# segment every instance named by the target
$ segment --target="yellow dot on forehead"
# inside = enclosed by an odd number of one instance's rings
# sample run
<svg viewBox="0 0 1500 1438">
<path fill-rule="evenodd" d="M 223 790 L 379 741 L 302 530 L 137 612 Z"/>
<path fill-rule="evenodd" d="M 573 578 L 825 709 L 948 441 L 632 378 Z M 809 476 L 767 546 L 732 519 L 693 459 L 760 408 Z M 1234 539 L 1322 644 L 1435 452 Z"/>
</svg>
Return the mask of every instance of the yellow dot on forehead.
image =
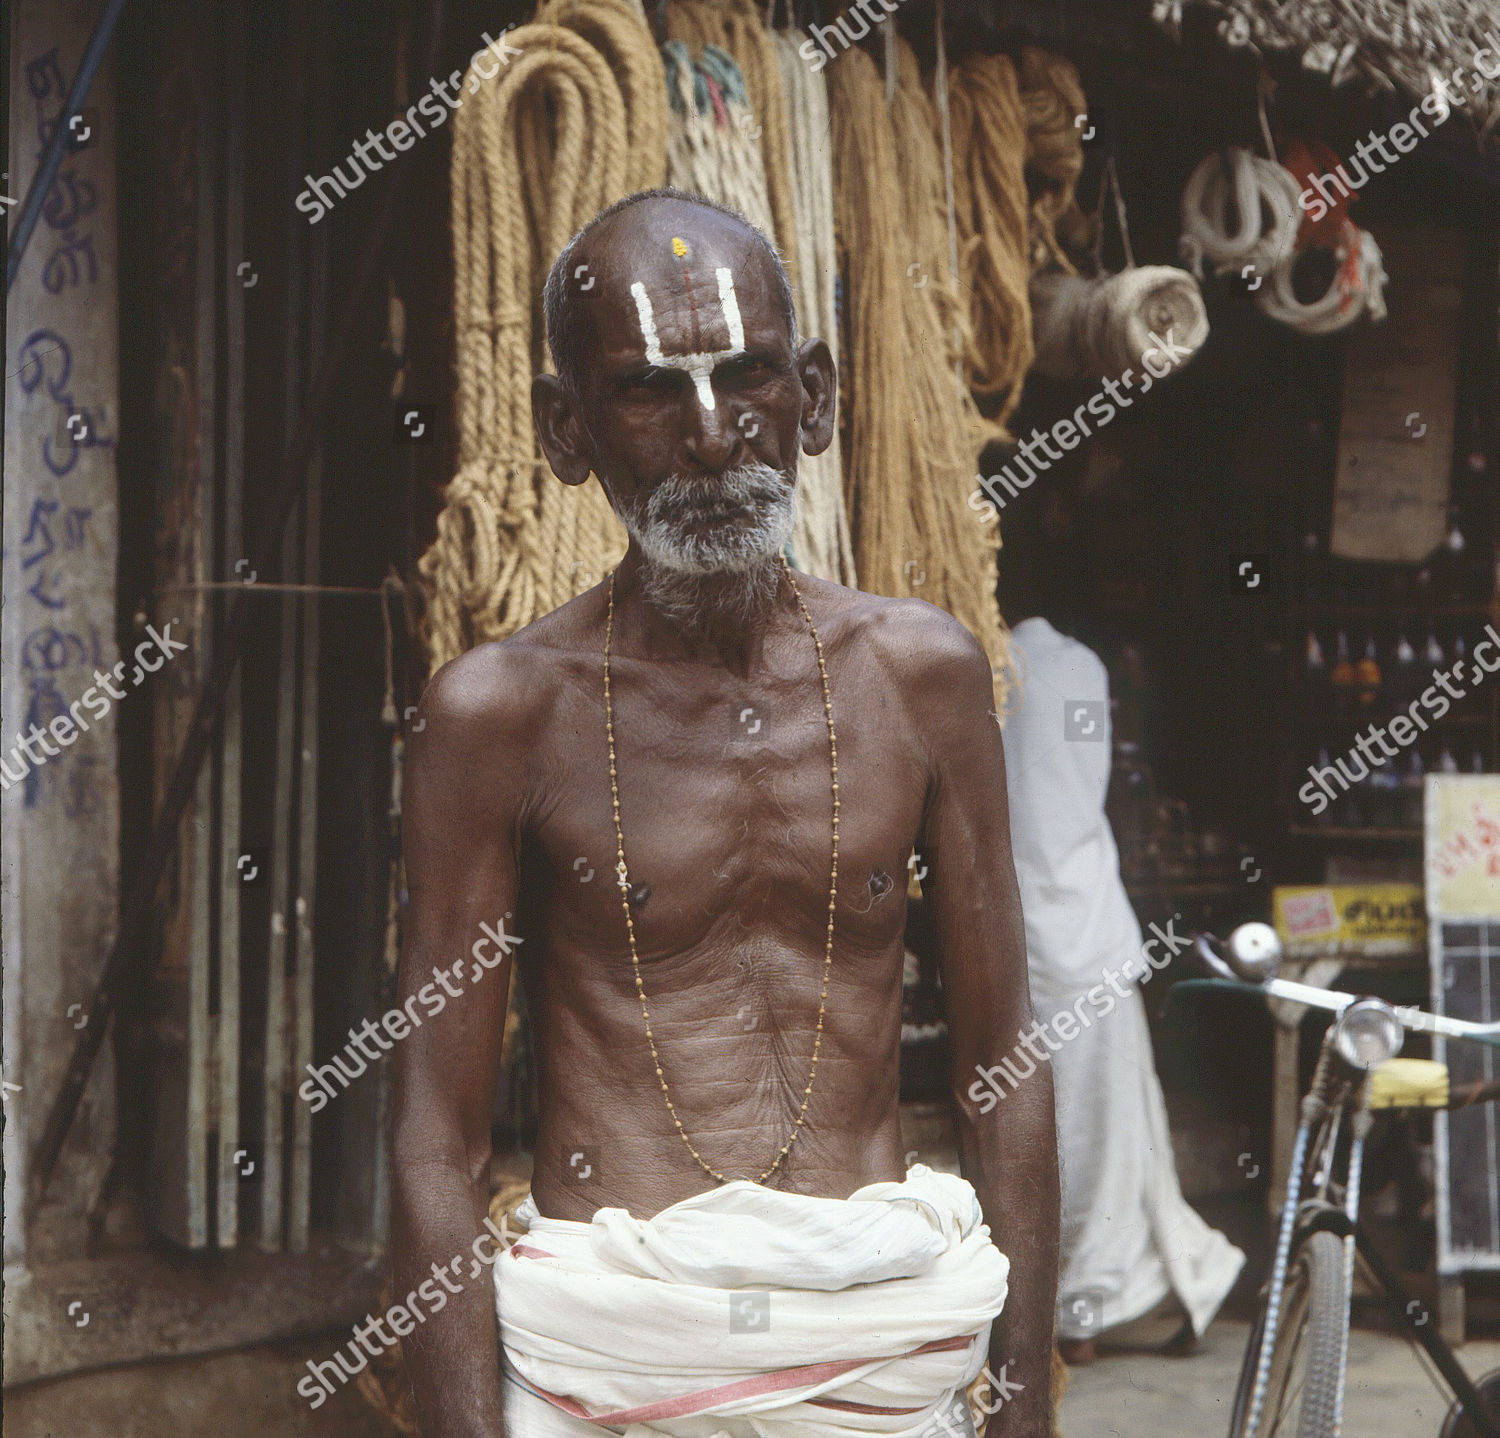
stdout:
<svg viewBox="0 0 1500 1438">
<path fill-rule="evenodd" d="M 686 256 L 688 248 L 684 240 L 679 237 L 673 237 L 671 241 L 671 246 L 675 255 L 680 258 Z"/>
</svg>

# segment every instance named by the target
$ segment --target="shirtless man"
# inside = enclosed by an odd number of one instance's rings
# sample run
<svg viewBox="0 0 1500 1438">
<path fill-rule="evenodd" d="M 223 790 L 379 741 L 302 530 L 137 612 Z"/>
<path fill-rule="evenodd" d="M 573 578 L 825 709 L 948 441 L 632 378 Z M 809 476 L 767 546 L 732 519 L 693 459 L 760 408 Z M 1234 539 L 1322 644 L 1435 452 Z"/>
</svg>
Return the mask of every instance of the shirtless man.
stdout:
<svg viewBox="0 0 1500 1438">
<path fill-rule="evenodd" d="M 674 192 L 650 192 L 606 211 L 562 253 L 547 288 L 556 376 L 535 380 L 532 410 L 557 479 L 576 486 L 596 475 L 632 537 L 610 585 L 608 578 L 503 642 L 481 646 L 445 666 L 429 683 L 409 750 L 405 824 L 410 916 L 400 984 L 404 1001 L 495 925 L 515 936 L 537 1055 L 539 1118 L 528 1254 L 499 1259 L 495 1272 L 508 1361 L 502 1361 L 495 1287 L 470 1280 L 406 1342 L 426 1438 L 622 1431 L 752 1434 L 740 1413 L 680 1427 L 637 1401 L 633 1381 L 672 1393 L 668 1363 L 803 1383 L 812 1370 L 756 1363 L 804 1312 L 855 1347 L 798 1353 L 797 1365 L 840 1357 L 869 1388 L 821 1389 L 776 1434 L 850 1433 L 858 1411 L 917 1413 L 924 1404 L 850 1406 L 879 1387 L 906 1290 L 891 1286 L 890 1321 L 870 1321 L 871 1352 L 848 1334 L 888 1284 L 921 1290 L 922 1276 L 783 1294 L 747 1254 L 727 1289 L 769 1289 L 769 1333 L 654 1331 L 650 1296 L 672 1286 L 613 1271 L 572 1314 L 573 1290 L 552 1289 L 524 1315 L 507 1295 L 605 1240 L 595 1212 L 655 1256 L 669 1246 L 652 1221 L 707 1219 L 718 1196 L 759 1204 L 795 1247 L 799 1212 L 836 1235 L 805 1266 L 842 1262 L 843 1212 L 935 1213 L 945 1201 L 859 1205 L 908 1181 L 898 1116 L 903 937 L 909 855 L 921 854 L 948 1011 L 957 1130 L 964 1177 L 925 1176 L 979 1197 L 972 1220 L 921 1221 L 923 1251 L 950 1243 L 952 1304 L 961 1308 L 980 1268 L 997 1296 L 957 1326 L 980 1336 L 901 1344 L 900 1392 L 911 1394 L 943 1363 L 949 1404 L 927 1427 L 953 1433 L 952 1378 L 974 1376 L 985 1358 L 1005 1397 L 989 1421 L 992 1438 L 1049 1438 L 1058 1198 L 1051 1079 L 1028 1084 L 988 1118 L 966 1094 L 977 1067 L 995 1064 L 1032 1017 L 990 664 L 980 644 L 952 617 L 921 600 L 880 598 L 788 570 L 783 562 L 798 455 L 830 444 L 837 375 L 824 340 L 797 341 L 786 274 L 763 235 L 738 218 Z M 396 1278 L 404 1293 L 469 1249 L 486 1211 L 490 1133 L 510 960 L 398 1045 L 395 1094 Z M 548 1364 L 586 1323 L 633 1323 L 639 1349 L 602 1376 Z M 630 887 L 620 889 L 603 683 L 607 626 L 618 812 Z M 839 798 L 832 956 L 823 1004 L 836 778 Z M 834 774 L 822 675 L 809 620 L 821 642 L 838 752 Z M 511 1389 L 524 1352 L 530 1409 L 515 1408 Z M 591 1333 L 574 1363 L 614 1341 Z M 592 1428 L 576 1415 L 633 1414 Z"/>
</svg>

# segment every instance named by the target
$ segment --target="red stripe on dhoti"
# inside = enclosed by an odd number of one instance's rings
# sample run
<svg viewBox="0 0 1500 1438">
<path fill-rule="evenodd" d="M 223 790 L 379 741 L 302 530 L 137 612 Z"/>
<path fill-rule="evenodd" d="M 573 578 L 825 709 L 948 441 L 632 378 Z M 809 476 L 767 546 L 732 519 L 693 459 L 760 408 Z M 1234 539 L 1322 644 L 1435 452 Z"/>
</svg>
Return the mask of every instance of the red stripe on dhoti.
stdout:
<svg viewBox="0 0 1500 1438">
<path fill-rule="evenodd" d="M 571 1416 L 602 1426 L 619 1426 L 694 1415 L 743 1398 L 761 1396 L 832 1379 L 872 1362 L 902 1359 L 933 1352 L 953 1351 L 971 1346 L 973 1337 L 961 1335 L 931 1342 L 905 1353 L 837 1361 L 778 1370 L 724 1385 L 623 1410 L 590 1414 L 573 1399 L 545 1391 L 534 1384 L 527 1384 L 535 1393 Z M 819 1406 L 876 1414 L 898 1414 L 922 1411 L 918 1409 L 881 1408 L 836 1400 L 812 1399 L 808 1401 Z"/>
</svg>

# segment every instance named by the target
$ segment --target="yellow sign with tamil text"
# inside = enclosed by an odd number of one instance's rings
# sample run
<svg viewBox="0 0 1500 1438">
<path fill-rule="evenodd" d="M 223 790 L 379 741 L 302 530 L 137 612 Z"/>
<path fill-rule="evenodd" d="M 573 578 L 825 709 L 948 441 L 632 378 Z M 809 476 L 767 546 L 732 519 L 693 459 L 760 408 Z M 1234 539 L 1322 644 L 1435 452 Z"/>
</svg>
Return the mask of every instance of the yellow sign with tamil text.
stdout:
<svg viewBox="0 0 1500 1438">
<path fill-rule="evenodd" d="M 1301 959 L 1337 955 L 1377 958 L 1402 957 L 1426 953 L 1426 915 L 1422 888 L 1419 884 L 1384 883 L 1322 886 L 1277 886 L 1273 892 L 1275 926 L 1288 959 Z"/>
</svg>

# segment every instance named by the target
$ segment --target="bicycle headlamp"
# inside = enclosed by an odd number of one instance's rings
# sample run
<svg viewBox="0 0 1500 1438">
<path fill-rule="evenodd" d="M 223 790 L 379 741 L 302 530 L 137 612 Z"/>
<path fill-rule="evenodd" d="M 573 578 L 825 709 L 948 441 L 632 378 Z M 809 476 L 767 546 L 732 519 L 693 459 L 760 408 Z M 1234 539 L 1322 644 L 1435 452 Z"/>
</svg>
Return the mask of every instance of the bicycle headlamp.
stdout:
<svg viewBox="0 0 1500 1438">
<path fill-rule="evenodd" d="M 1340 1055 L 1352 1066 L 1367 1070 L 1377 1067 L 1399 1054 L 1405 1040 L 1405 1030 L 1393 1008 L 1383 1000 L 1368 997 L 1359 999 L 1345 1008 L 1335 1023 L 1334 1044 Z"/>
</svg>

